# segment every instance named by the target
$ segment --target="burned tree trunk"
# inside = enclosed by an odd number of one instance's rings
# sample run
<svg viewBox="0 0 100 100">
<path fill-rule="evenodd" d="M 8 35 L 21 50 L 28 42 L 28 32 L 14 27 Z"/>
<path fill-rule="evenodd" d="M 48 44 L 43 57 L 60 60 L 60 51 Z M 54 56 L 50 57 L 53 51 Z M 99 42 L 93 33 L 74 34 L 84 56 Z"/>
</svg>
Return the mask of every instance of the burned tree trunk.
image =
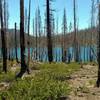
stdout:
<svg viewBox="0 0 100 100">
<path fill-rule="evenodd" d="M 51 29 L 50 16 L 50 0 L 46 0 L 46 4 L 47 16 L 47 41 L 48 55 L 48 61 L 51 63 L 53 60 L 53 53 L 52 46 L 52 42 Z"/>
<path fill-rule="evenodd" d="M 62 25 L 63 23 L 62 31 L 63 29 L 63 33 L 62 37 L 63 35 L 62 42 L 63 40 L 62 46 L 63 50 L 62 48 L 62 61 L 65 62 L 66 62 L 66 57 L 67 59 L 66 55 L 67 57 L 67 52 L 66 43 L 66 39 L 67 27 L 67 23 L 66 14 L 66 10 L 64 9 L 63 21 Z"/>
<path fill-rule="evenodd" d="M 18 56 L 17 51 L 17 36 L 16 32 L 17 34 L 16 27 L 16 22 L 15 25 L 15 50 L 16 62 L 18 62 L 18 57 L 17 54 Z"/>
<path fill-rule="evenodd" d="M 29 9 L 28 22 L 28 66 L 29 68 L 30 56 L 30 16 L 31 4 L 31 0 L 29 0 Z"/>
<path fill-rule="evenodd" d="M 39 61 L 41 61 L 41 26 L 42 24 L 40 11 L 39 6 L 38 9 L 37 14 L 38 24 L 37 22 L 38 26 L 38 32 L 39 36 L 38 41 L 38 46 L 39 44 L 38 51 Z"/>
<path fill-rule="evenodd" d="M 97 58 L 98 62 L 98 75 L 97 84 L 96 82 L 97 87 L 100 87 L 100 2 L 99 5 L 99 9 L 98 13 L 99 11 L 98 17 L 99 15 L 98 19 L 99 17 L 99 22 L 98 29 L 99 27 L 98 32 L 98 60 Z"/>
<path fill-rule="evenodd" d="M 21 69 L 19 74 L 18 72 L 18 76 L 17 74 L 16 78 L 21 78 L 26 71 L 27 69 L 27 65 L 25 63 L 25 42 L 24 29 L 24 0 L 20 0 L 20 44 L 21 52 L 20 50 L 21 54 Z"/>
<path fill-rule="evenodd" d="M 94 21 L 95 15 L 94 16 L 95 13 L 95 6 L 94 2 L 95 4 L 94 0 L 92 0 L 91 13 L 91 29 L 94 29 L 95 25 L 95 19 Z M 90 62 L 94 61 L 93 60 L 92 48 L 93 44 L 93 32 L 91 32 L 91 37 L 90 35 L 91 40 L 90 45 L 90 50 L 89 52 L 90 56 L 89 54 Z"/>
<path fill-rule="evenodd" d="M 74 45 L 73 43 L 74 47 L 73 45 L 74 51 L 74 59 L 77 63 L 79 60 L 78 49 L 77 36 L 76 21 L 76 2 L 77 1 L 73 0 L 74 8 L 73 6 L 74 16 Z"/>
<path fill-rule="evenodd" d="M 0 0 L 0 18 L 1 22 L 0 20 L 1 24 L 1 37 L 2 43 L 2 47 L 3 61 L 3 70 L 6 74 L 7 72 L 7 53 L 6 40 L 6 33 L 4 29 L 4 28 L 3 24 L 4 26 L 3 19 L 3 13 L 2 6 L 3 8 L 2 4 L 2 0 Z"/>
<path fill-rule="evenodd" d="M 35 49 L 36 47 L 35 52 L 36 50 L 35 55 L 35 60 L 38 60 L 38 41 L 37 30 L 38 32 L 37 27 L 37 11 L 36 9 L 35 20 Z"/>
<path fill-rule="evenodd" d="M 57 16 L 56 25 L 56 46 L 58 46 L 58 41 L 59 43 L 58 38 L 58 18 Z M 57 48 L 56 51 L 56 63 L 58 61 L 58 57 L 59 57 Z"/>
</svg>

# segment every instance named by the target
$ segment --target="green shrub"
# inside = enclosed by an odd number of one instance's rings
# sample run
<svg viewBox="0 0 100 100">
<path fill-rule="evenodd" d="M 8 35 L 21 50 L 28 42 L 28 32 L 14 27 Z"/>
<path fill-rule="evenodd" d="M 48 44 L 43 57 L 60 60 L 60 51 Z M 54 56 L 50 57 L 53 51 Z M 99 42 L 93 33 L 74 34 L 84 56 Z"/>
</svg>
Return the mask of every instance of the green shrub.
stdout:
<svg viewBox="0 0 100 100">
<path fill-rule="evenodd" d="M 54 63 L 50 64 L 46 63 L 45 64 L 41 64 L 39 69 L 41 70 L 39 72 L 34 75 L 36 76 L 26 77 L 22 78 L 24 79 L 20 79 L 16 81 L 12 81 L 8 90 L 2 91 L 0 92 L 0 96 L 1 100 L 3 96 L 6 100 L 56 100 L 61 97 L 63 96 L 67 96 L 70 93 L 71 89 L 68 84 L 67 79 L 68 78 L 69 78 L 71 73 L 72 73 L 80 68 L 80 65 L 76 63 L 68 64 L 61 63 L 53 64 Z M 7 75 L 4 75 L 4 74 L 0 76 L 0 80 L 4 81 L 7 80 L 12 80 L 14 77 L 14 73 L 9 72 Z"/>
<path fill-rule="evenodd" d="M 7 72 L 7 74 L 4 73 L 0 74 L 0 82 L 9 82 L 13 80 L 14 80 L 15 76 L 15 73 L 10 71 L 11 72 Z"/>
<path fill-rule="evenodd" d="M 14 81 L 11 86 L 9 90 L 4 92 L 0 93 L 0 97 L 3 97 L 7 99 L 5 100 L 9 100 L 10 97 L 11 99 L 10 100 L 46 100 L 50 98 L 52 98 L 52 100 L 56 100 L 58 98 L 62 96 L 64 96 L 68 95 L 69 91 L 70 93 L 70 88 L 66 82 L 55 81 L 53 80 L 48 80 L 47 78 L 45 79 L 41 77 L 42 78 L 36 77 L 38 78 L 34 78 L 30 79 L 26 78 L 23 80 Z"/>
</svg>

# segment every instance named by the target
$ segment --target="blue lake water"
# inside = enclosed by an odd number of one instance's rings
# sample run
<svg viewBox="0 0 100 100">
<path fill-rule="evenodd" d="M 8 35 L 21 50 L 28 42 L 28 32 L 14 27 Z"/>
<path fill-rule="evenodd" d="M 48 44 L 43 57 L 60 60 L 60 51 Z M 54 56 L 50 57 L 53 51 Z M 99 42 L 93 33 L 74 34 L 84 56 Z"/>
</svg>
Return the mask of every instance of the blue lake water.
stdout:
<svg viewBox="0 0 100 100">
<path fill-rule="evenodd" d="M 82 61 L 86 62 L 90 60 L 90 52 L 89 54 L 90 50 L 90 47 L 80 47 L 79 58 L 80 56 L 81 61 Z M 53 48 L 53 57 L 54 61 L 61 62 L 62 60 L 62 49 L 59 47 L 55 47 L 57 48 Z M 41 53 L 40 51 L 41 61 L 47 62 L 45 61 L 48 61 L 47 50 L 46 48 L 45 48 L 40 48 Z M 73 48 L 71 47 L 67 49 L 67 55 L 70 53 L 71 55 L 72 60 L 74 57 Z M 32 55 L 33 57 L 33 51 L 35 56 L 36 51 L 36 48 L 30 48 L 31 57 Z M 18 58 L 20 59 L 20 48 L 17 49 Z M 15 49 L 10 50 L 12 51 L 13 57 L 14 59 L 15 57 Z M 92 51 L 93 60 L 96 60 L 96 57 L 94 53 Z M 26 48 L 25 53 L 26 56 L 28 54 L 28 50 Z M 93 49 L 96 54 L 97 52 L 96 48 L 95 50 L 96 47 L 93 48 Z M 39 60 L 39 56 L 37 56 L 38 61 Z M 38 55 L 39 53 L 39 49 L 37 49 L 38 51 Z M 2 54 L 0 51 L 0 56 Z M 68 57 L 65 58 L 67 59 Z"/>
</svg>

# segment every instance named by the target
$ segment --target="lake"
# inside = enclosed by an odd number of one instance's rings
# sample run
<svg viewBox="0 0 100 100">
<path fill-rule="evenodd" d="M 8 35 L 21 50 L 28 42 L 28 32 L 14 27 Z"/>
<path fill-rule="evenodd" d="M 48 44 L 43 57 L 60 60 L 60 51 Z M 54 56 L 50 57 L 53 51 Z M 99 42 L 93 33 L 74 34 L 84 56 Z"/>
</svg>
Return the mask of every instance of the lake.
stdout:
<svg viewBox="0 0 100 100">
<path fill-rule="evenodd" d="M 89 54 L 90 50 L 93 52 L 91 54 L 94 61 L 96 61 L 97 57 L 96 59 L 96 56 L 95 56 L 97 52 L 97 51 L 96 47 L 92 47 L 92 51 L 91 48 L 89 47 L 80 47 L 79 57 L 81 61 L 86 62 L 90 60 L 90 52 Z M 40 55 L 40 60 L 46 62 L 48 61 L 48 59 L 47 48 L 37 48 L 37 56 L 38 54 L 37 58 L 38 61 L 39 59 L 39 55 L 38 55 L 39 53 Z M 62 48 L 60 47 L 55 47 L 57 48 L 53 48 L 53 57 L 54 61 L 61 62 L 62 60 Z M 73 61 L 74 56 L 73 49 L 73 48 L 71 47 L 67 49 L 67 55 L 69 54 L 69 52 Z M 33 59 L 36 59 L 36 48 L 30 48 L 31 57 L 32 56 L 34 56 Z M 15 49 L 14 48 L 10 50 L 13 52 L 11 53 L 14 59 L 15 57 Z M 20 59 L 20 48 L 18 48 L 17 51 L 18 55 L 18 59 Z M 28 54 L 28 50 L 26 47 L 25 52 L 26 57 Z M 0 49 L 0 56 L 2 54 Z M 67 60 L 68 56 L 66 58 Z M 40 53 L 39 52 L 40 50 Z M 95 51 L 95 54 L 94 53 Z"/>
</svg>

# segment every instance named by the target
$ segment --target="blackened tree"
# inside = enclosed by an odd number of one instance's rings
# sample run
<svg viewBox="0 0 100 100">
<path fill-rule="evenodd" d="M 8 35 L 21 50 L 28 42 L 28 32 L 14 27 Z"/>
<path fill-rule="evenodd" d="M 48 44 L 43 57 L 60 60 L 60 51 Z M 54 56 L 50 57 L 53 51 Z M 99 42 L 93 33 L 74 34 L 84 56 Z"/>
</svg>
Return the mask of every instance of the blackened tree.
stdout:
<svg viewBox="0 0 100 100">
<path fill-rule="evenodd" d="M 77 24 L 75 23 L 77 23 L 76 12 L 76 0 L 73 0 L 73 6 L 74 18 L 74 41 L 73 45 L 74 51 L 74 59 L 77 63 L 79 61 L 78 48 L 77 35 L 77 27 L 76 29 Z"/>
<path fill-rule="evenodd" d="M 29 68 L 30 56 L 30 18 L 31 6 L 31 0 L 29 0 L 29 9 L 28 22 L 28 66 Z"/>
<path fill-rule="evenodd" d="M 67 54 L 66 42 L 66 38 L 67 28 L 67 23 L 66 14 L 66 10 L 64 8 L 64 12 L 62 26 L 63 24 L 62 31 L 63 35 L 62 36 L 62 61 L 65 62 L 66 62 L 66 57 L 67 59 L 66 55 L 67 57 L 66 53 Z"/>
<path fill-rule="evenodd" d="M 100 3 L 97 4 L 99 5 L 98 18 L 99 22 L 98 27 L 98 60 L 97 58 L 98 62 L 98 78 L 96 83 L 97 87 L 100 87 Z"/>
<path fill-rule="evenodd" d="M 51 28 L 50 15 L 50 0 L 46 0 L 46 10 L 47 18 L 46 17 L 47 24 L 47 41 L 48 55 L 48 60 L 50 63 L 53 62 L 53 56 L 52 43 L 52 39 L 51 32 Z"/>
<path fill-rule="evenodd" d="M 6 40 L 6 32 L 4 28 L 4 24 L 3 20 L 4 21 L 3 14 L 3 10 L 2 6 L 3 8 L 2 4 L 2 0 L 0 0 L 0 15 L 1 29 L 1 37 L 2 43 L 2 47 L 3 61 L 3 70 L 6 74 L 7 72 L 7 53 Z"/>
<path fill-rule="evenodd" d="M 24 29 L 24 0 L 20 0 L 20 44 L 21 52 L 20 50 L 21 54 L 21 69 L 19 73 L 17 74 L 16 78 L 21 78 L 26 71 L 27 70 L 27 66 L 25 62 L 25 42 Z"/>
<path fill-rule="evenodd" d="M 17 24 L 15 22 L 15 50 L 16 62 L 20 62 L 18 60 L 17 47 Z"/>
</svg>

